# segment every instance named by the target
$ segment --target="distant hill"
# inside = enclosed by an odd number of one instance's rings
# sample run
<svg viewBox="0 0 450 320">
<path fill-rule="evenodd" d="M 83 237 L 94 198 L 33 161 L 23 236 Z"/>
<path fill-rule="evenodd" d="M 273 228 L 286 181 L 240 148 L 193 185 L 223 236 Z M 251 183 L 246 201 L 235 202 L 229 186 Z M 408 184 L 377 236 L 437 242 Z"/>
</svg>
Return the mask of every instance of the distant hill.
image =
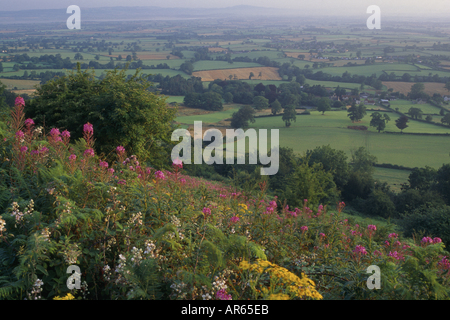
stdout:
<svg viewBox="0 0 450 320">
<path fill-rule="evenodd" d="M 86 8 L 80 7 L 82 21 L 100 21 L 135 20 L 188 19 L 221 18 L 232 17 L 279 16 L 293 14 L 297 12 L 291 10 L 259 7 L 253 6 L 241 5 L 224 8 L 165 8 L 152 6 L 146 7 L 114 7 Z M 43 22 L 65 22 L 70 15 L 66 13 L 66 8 L 60 9 L 27 10 L 19 11 L 0 11 L 0 23 Z"/>
</svg>

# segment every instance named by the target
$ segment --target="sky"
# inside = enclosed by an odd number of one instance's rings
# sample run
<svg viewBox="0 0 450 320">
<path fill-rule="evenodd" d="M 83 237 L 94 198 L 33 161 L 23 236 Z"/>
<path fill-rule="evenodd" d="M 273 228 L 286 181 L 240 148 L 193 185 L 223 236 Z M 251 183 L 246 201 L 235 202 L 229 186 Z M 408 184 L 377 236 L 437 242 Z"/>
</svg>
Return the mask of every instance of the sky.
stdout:
<svg viewBox="0 0 450 320">
<path fill-rule="evenodd" d="M 363 11 L 362 14 L 366 14 L 367 7 L 371 5 L 376 5 L 380 7 L 381 14 L 392 16 L 444 16 L 442 15 L 450 16 L 450 0 L 280 0 L 276 1 L 270 0 L 168 0 L 161 1 L 149 0 L 39 0 L 22 0 L 8 1 L 4 0 L 0 8 L 0 11 L 34 10 L 39 9 L 57 9 L 66 8 L 71 5 L 77 5 L 81 8 L 127 6 L 147 6 L 191 8 L 218 8 L 229 7 L 237 5 L 248 5 L 273 8 L 284 8 L 304 12 L 327 15 L 340 15 L 357 14 Z"/>
</svg>

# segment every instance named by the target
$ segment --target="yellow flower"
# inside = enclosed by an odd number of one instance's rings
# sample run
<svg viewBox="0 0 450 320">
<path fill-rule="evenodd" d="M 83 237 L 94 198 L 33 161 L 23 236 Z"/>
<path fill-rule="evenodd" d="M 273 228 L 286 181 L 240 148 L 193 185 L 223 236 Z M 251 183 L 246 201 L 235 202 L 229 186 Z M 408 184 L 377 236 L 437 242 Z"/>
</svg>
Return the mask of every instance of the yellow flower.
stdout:
<svg viewBox="0 0 450 320">
<path fill-rule="evenodd" d="M 289 300 L 289 296 L 286 294 L 278 293 L 280 294 L 272 294 L 269 296 L 269 300 Z"/>
<path fill-rule="evenodd" d="M 258 259 L 255 264 L 250 264 L 246 261 L 242 261 L 239 266 L 243 270 L 255 271 L 261 274 L 264 272 L 268 273 L 276 279 L 278 280 L 280 286 L 288 291 L 298 297 L 307 297 L 315 299 L 323 299 L 323 297 L 316 291 L 315 287 L 315 283 L 310 279 L 306 277 L 304 273 L 301 274 L 301 278 L 284 268 L 265 260 Z M 262 288 L 263 292 L 267 292 L 265 288 Z"/>
<path fill-rule="evenodd" d="M 239 206 L 243 208 L 244 210 L 248 210 L 248 209 L 247 205 L 242 203 L 243 204 L 239 204 Z"/>
<path fill-rule="evenodd" d="M 75 298 L 72 294 L 68 293 L 65 297 L 61 297 L 57 296 L 52 299 L 54 300 L 74 300 Z"/>
</svg>

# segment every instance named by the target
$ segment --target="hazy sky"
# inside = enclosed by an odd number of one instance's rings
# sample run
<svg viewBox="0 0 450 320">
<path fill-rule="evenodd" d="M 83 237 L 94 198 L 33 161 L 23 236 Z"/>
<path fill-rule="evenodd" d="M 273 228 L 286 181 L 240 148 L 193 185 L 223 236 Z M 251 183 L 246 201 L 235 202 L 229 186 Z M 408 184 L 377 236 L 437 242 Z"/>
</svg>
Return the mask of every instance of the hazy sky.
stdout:
<svg viewBox="0 0 450 320">
<path fill-rule="evenodd" d="M 356 14 L 366 10 L 369 5 L 378 5 L 381 10 L 381 15 L 385 14 L 391 16 L 399 15 L 400 16 L 424 16 L 443 15 L 450 16 L 450 0 L 280 0 L 276 1 L 272 0 L 168 0 L 161 1 L 151 0 L 21 0 L 9 1 L 3 0 L 0 9 L 2 11 L 38 9 L 53 9 L 66 8 L 70 5 L 77 5 L 81 8 L 124 6 L 148 6 L 171 7 L 183 7 L 209 8 L 213 7 L 220 8 L 238 5 L 249 5 L 265 7 L 286 8 L 317 13 L 327 15 L 337 15 Z"/>
</svg>

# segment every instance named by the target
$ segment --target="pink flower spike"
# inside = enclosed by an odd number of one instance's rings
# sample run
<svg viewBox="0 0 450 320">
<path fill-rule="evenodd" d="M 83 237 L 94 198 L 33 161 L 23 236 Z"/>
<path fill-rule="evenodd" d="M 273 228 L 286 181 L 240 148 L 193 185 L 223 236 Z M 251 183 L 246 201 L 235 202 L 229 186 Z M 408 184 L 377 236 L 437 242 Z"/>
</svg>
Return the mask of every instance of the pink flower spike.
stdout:
<svg viewBox="0 0 450 320">
<path fill-rule="evenodd" d="M 49 136 L 56 137 L 61 135 L 61 134 L 59 130 L 60 129 L 55 128 L 52 128 L 49 134 L 51 135 Z"/>
<path fill-rule="evenodd" d="M 93 133 L 93 125 L 88 122 L 89 123 L 86 123 L 83 127 L 83 131 L 89 133 Z"/>
<path fill-rule="evenodd" d="M 125 153 L 125 148 L 122 146 L 118 146 L 116 149 L 116 151 L 119 155 Z"/>
<path fill-rule="evenodd" d="M 93 157 L 95 154 L 93 149 L 87 149 L 86 151 L 85 149 L 84 156 L 87 157 Z"/>
<path fill-rule="evenodd" d="M 35 124 L 33 120 L 31 118 L 27 118 L 29 119 L 26 119 L 24 123 L 26 125 L 24 126 L 30 127 Z"/>
<path fill-rule="evenodd" d="M 67 130 L 66 130 L 62 132 L 61 135 L 63 138 L 70 138 L 70 132 Z"/>
<path fill-rule="evenodd" d="M 25 146 L 22 146 L 20 149 L 21 152 L 24 153 L 29 149 Z"/>
<path fill-rule="evenodd" d="M 156 171 L 155 174 L 156 178 L 159 179 L 163 180 L 165 177 L 163 172 L 161 171 Z"/>
<path fill-rule="evenodd" d="M 25 102 L 23 98 L 19 96 L 15 99 L 15 105 L 18 106 L 25 106 Z"/>
<path fill-rule="evenodd" d="M 205 215 L 211 215 L 211 210 L 208 208 L 204 207 L 202 211 Z"/>
<path fill-rule="evenodd" d="M 76 155 L 75 154 L 71 154 L 69 157 L 69 160 L 72 161 L 76 160 Z"/>
<path fill-rule="evenodd" d="M 175 159 L 173 162 L 173 167 L 180 169 L 182 169 L 183 168 L 183 164 L 181 160 L 179 159 Z"/>
</svg>

